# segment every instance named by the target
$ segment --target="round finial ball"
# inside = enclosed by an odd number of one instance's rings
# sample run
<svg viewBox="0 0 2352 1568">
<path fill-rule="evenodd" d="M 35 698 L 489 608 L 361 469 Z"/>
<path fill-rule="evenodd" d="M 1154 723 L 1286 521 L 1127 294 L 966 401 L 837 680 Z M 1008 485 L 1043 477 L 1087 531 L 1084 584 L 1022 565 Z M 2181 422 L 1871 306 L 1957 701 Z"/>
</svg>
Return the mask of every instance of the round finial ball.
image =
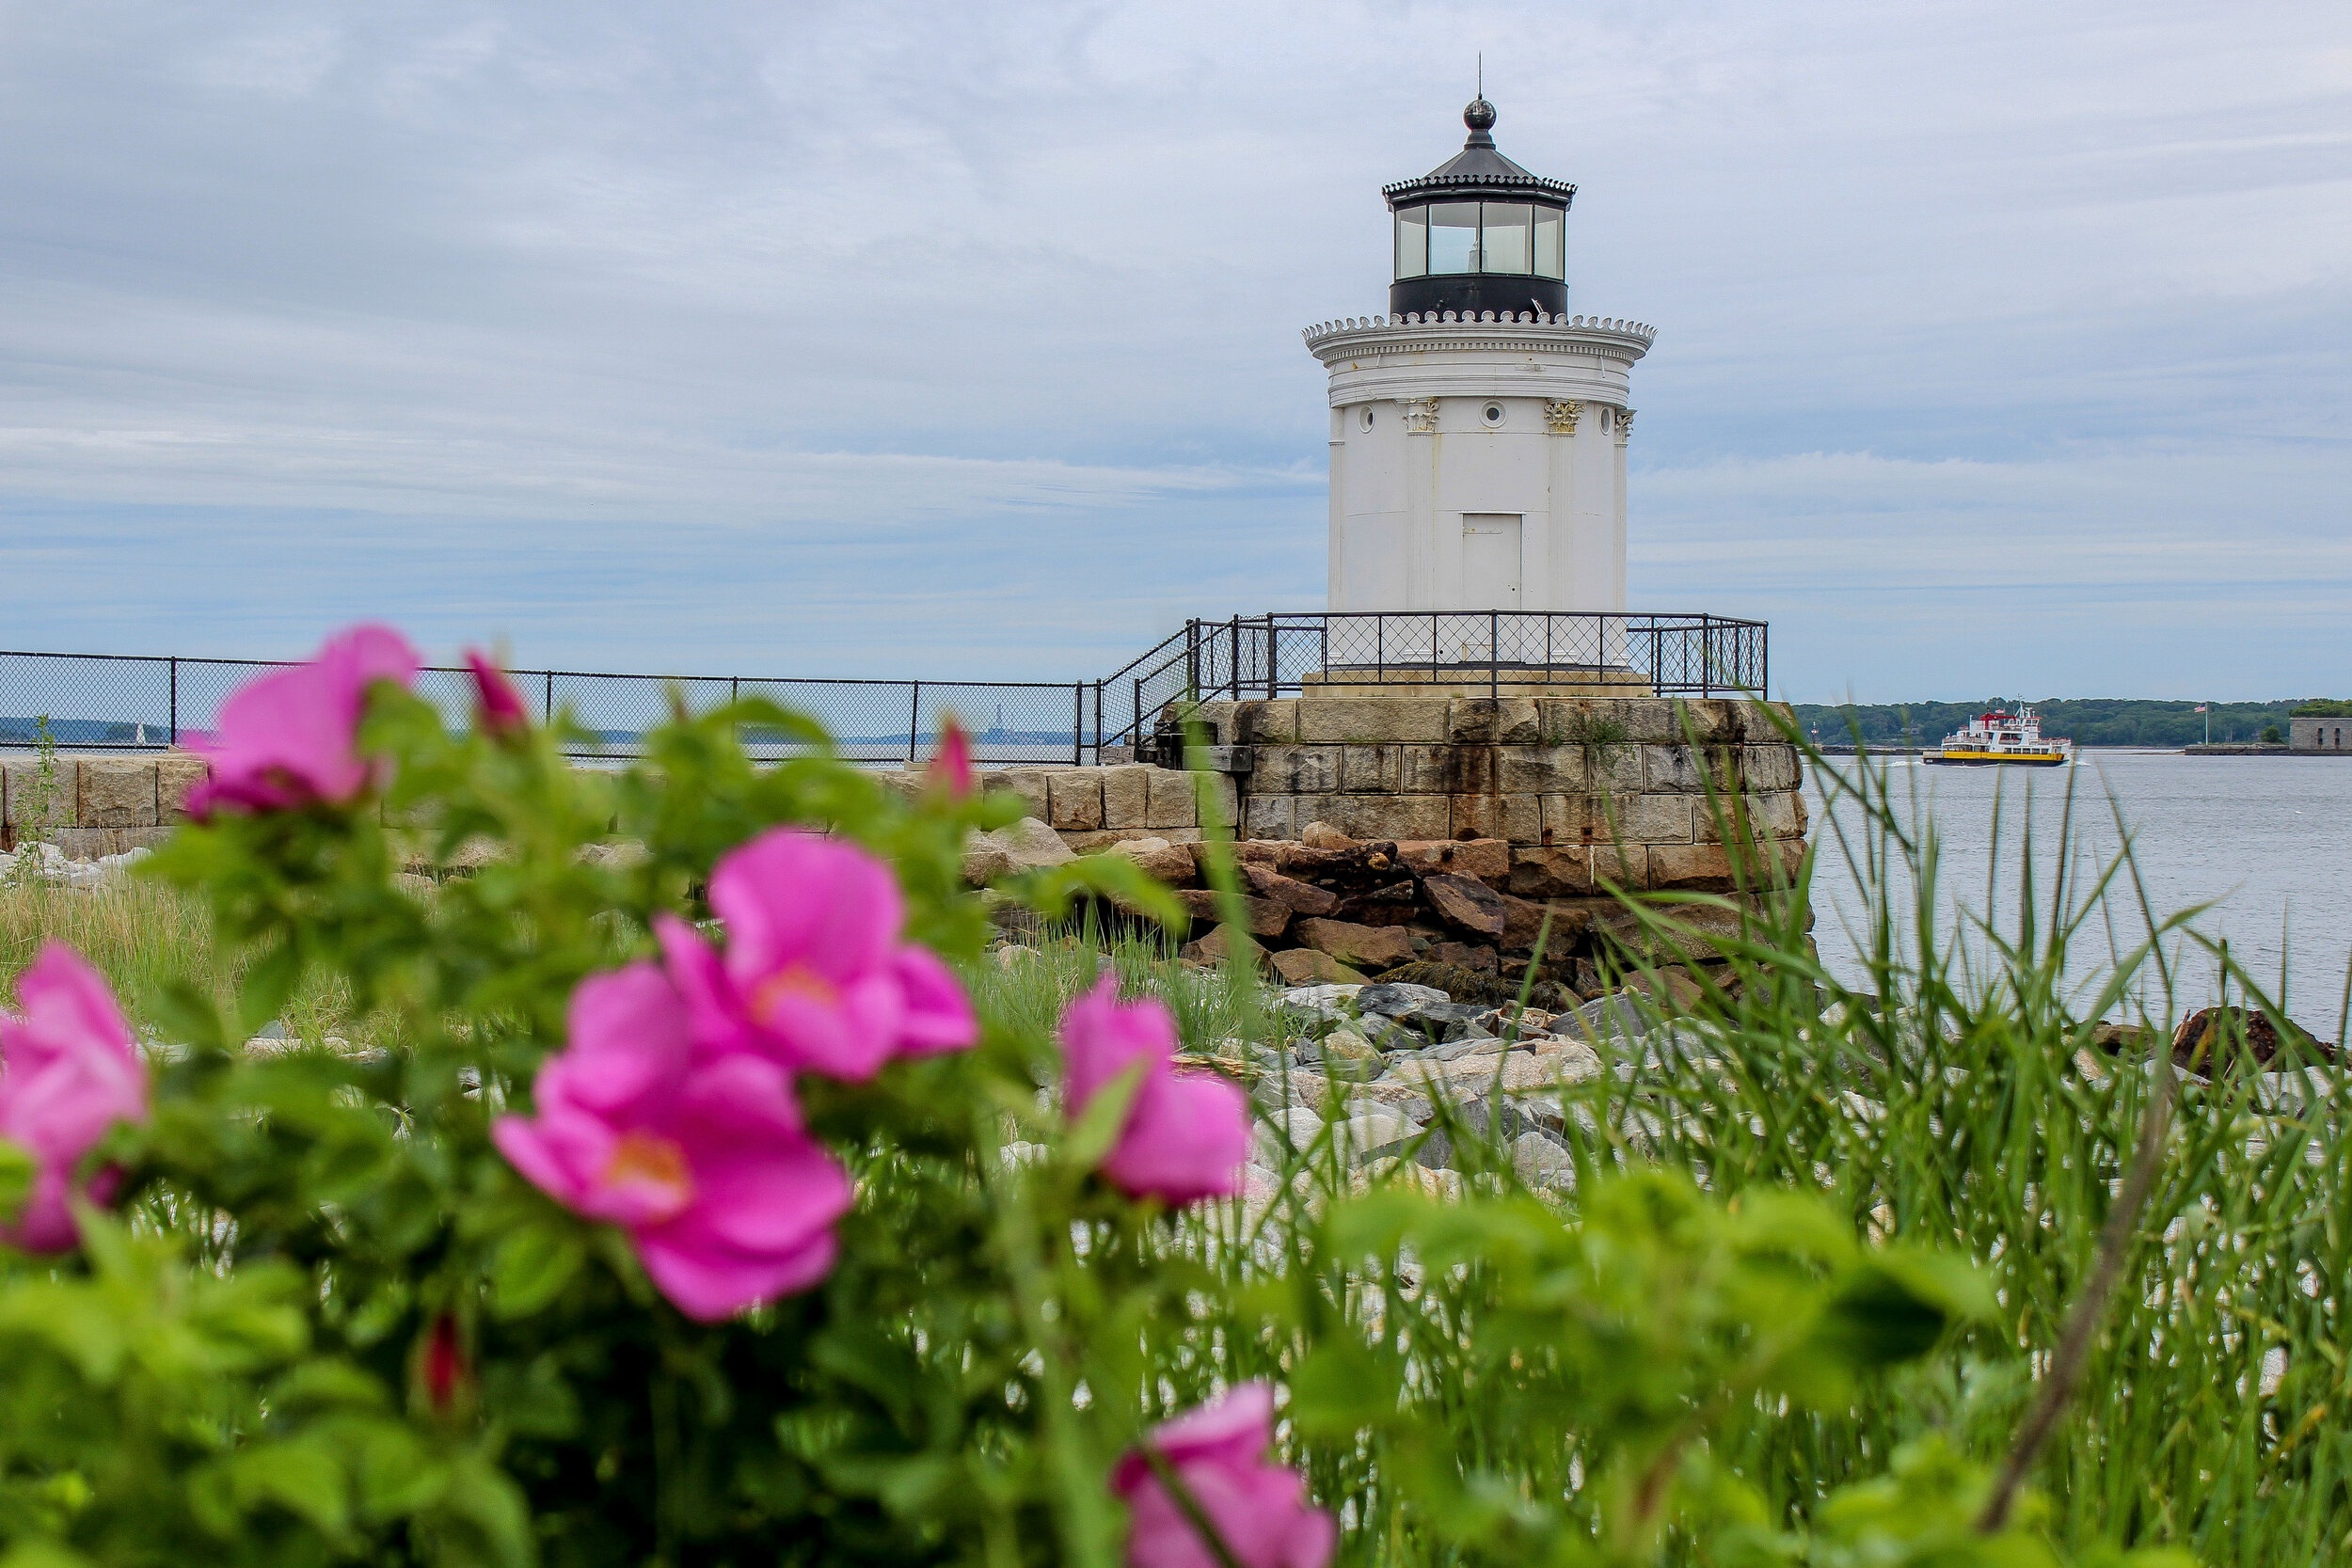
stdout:
<svg viewBox="0 0 2352 1568">
<path fill-rule="evenodd" d="M 1489 132 L 1496 122 L 1498 116 L 1494 106 L 1481 96 L 1472 100 L 1463 112 L 1464 123 L 1473 132 Z"/>
</svg>

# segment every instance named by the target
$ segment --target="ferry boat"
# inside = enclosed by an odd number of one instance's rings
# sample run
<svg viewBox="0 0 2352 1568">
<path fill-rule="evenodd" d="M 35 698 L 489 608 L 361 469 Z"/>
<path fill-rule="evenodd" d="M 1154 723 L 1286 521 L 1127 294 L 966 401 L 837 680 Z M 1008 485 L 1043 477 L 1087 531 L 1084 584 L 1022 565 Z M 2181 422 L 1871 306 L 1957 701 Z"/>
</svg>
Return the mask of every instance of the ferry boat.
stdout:
<svg viewBox="0 0 2352 1568">
<path fill-rule="evenodd" d="M 2021 705 L 2014 714 L 2000 708 L 1979 715 L 1945 737 L 1940 750 L 1923 752 L 1924 763 L 1946 765 L 2000 765 L 2056 767 L 2071 762 L 2074 743 L 2066 738 L 2045 739 L 2042 734 L 2039 717 L 2030 705 Z"/>
</svg>

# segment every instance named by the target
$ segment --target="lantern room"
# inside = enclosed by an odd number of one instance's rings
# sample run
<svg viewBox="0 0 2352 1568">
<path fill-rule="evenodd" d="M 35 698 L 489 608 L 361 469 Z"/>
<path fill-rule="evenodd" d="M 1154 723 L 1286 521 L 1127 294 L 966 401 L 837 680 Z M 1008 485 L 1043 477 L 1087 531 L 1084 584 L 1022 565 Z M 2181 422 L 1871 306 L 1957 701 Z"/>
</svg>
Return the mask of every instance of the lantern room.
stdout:
<svg viewBox="0 0 2352 1568">
<path fill-rule="evenodd" d="M 1465 108 L 1463 119 L 1470 133 L 1461 152 L 1427 175 L 1384 187 L 1393 222 L 1393 272 L 1390 297 L 1391 312 L 1565 311 L 1565 222 L 1575 185 L 1536 176 L 1498 152 L 1491 134 L 1498 111 L 1481 96 Z"/>
</svg>

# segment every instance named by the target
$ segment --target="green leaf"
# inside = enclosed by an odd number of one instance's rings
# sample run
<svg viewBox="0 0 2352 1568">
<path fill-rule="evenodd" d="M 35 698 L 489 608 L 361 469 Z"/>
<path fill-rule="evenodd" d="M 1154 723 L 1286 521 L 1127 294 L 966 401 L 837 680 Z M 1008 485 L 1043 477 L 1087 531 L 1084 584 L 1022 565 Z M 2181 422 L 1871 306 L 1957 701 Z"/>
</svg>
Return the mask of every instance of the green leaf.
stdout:
<svg viewBox="0 0 2352 1568">
<path fill-rule="evenodd" d="M 1304 1435 L 1344 1440 L 1363 1430 L 1395 1423 L 1398 1418 L 1398 1398 L 1402 1384 L 1401 1370 L 1394 1360 L 1342 1332 L 1319 1344 L 1299 1365 L 1291 1379 L 1291 1417 Z"/>
<path fill-rule="evenodd" d="M 151 1001 L 157 1024 L 167 1037 L 177 1039 L 199 1051 L 219 1051 L 227 1048 L 227 1034 L 220 1011 L 213 997 L 184 978 L 176 978 L 158 988 Z"/>
<path fill-rule="evenodd" d="M 248 969 L 240 990 L 238 1010 L 242 1028 L 248 1036 L 278 1017 L 299 982 L 304 969 L 304 957 L 299 947 L 290 941 L 282 941 L 255 960 Z"/>
<path fill-rule="evenodd" d="M 273 1504 L 306 1521 L 329 1538 L 342 1538 L 349 1528 L 348 1491 L 343 1469 L 332 1455 L 312 1442 L 298 1440 L 252 1446 L 240 1449 L 227 1464 L 235 1497 L 249 1512 L 262 1504 Z"/>
<path fill-rule="evenodd" d="M 551 1222 L 524 1225 L 505 1237 L 493 1251 L 489 1268 L 490 1307 L 494 1316 L 510 1321 L 536 1313 L 557 1298 L 587 1260 L 587 1243 L 576 1227 Z"/>
<path fill-rule="evenodd" d="M 1815 1342 L 1860 1370 L 1894 1365 L 1926 1354 L 1957 1323 L 1990 1318 L 1994 1306 L 1989 1283 L 1965 1260 L 1915 1250 L 1888 1249 L 1867 1255 L 1838 1276 L 1815 1331 Z"/>
<path fill-rule="evenodd" d="M 535 1557 L 527 1505 L 514 1482 L 481 1456 L 467 1453 L 452 1464 L 434 1520 L 444 1563 L 481 1564 L 487 1568 L 529 1568 Z"/>
<path fill-rule="evenodd" d="M 369 1420 L 352 1433 L 353 1473 L 359 1512 L 371 1523 L 380 1523 L 414 1513 L 437 1502 L 448 1486 L 449 1466 L 435 1459 L 413 1430 L 394 1419 Z"/>
<path fill-rule="evenodd" d="M 300 1364 L 278 1380 L 271 1392 L 273 1406 L 287 1411 L 316 1407 L 331 1408 L 347 1407 L 380 1410 L 390 1409 L 390 1394 L 377 1378 L 351 1362 L 327 1357 Z"/>
<path fill-rule="evenodd" d="M 0 1558 L 0 1568 L 93 1568 L 90 1560 L 59 1543 L 44 1540 L 19 1541 Z"/>
</svg>

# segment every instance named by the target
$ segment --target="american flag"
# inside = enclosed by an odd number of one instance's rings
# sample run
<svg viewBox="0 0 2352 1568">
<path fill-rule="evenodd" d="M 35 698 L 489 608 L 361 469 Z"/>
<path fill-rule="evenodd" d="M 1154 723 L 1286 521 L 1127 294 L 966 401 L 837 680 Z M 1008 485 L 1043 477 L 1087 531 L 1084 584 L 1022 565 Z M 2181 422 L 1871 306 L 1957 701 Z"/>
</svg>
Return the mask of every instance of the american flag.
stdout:
<svg viewBox="0 0 2352 1568">
<path fill-rule="evenodd" d="M 2209 710 L 2207 704 L 2201 704 L 2196 705 L 2194 711 L 2197 713 L 2205 713 Z"/>
</svg>

